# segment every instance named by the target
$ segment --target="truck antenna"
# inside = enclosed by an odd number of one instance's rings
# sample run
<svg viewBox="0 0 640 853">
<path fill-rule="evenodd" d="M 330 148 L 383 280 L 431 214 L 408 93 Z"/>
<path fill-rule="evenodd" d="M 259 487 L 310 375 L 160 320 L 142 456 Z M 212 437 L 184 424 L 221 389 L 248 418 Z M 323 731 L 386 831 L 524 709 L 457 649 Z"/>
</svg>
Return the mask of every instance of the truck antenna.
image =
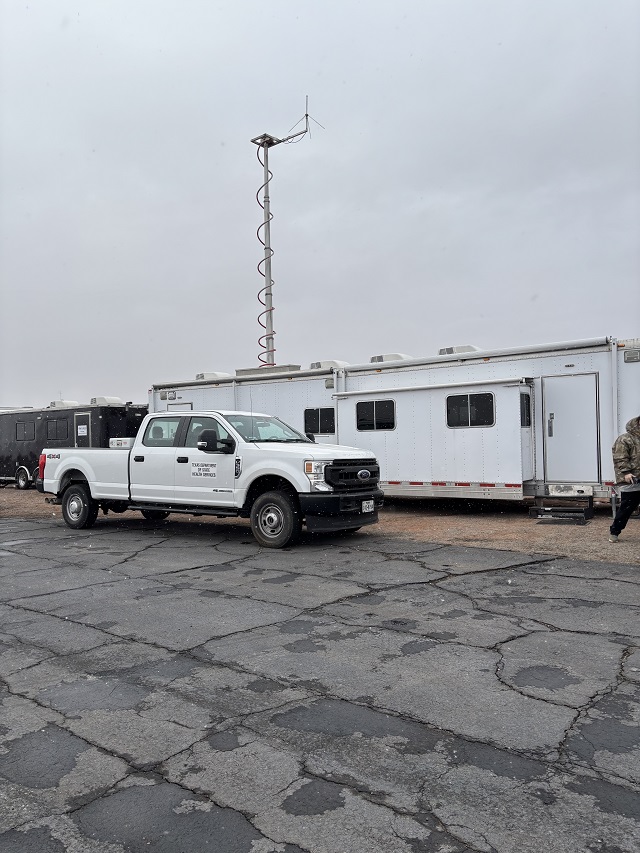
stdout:
<svg viewBox="0 0 640 853">
<path fill-rule="evenodd" d="M 256 193 L 256 200 L 264 212 L 263 221 L 256 231 L 257 236 L 264 249 L 264 256 L 257 266 L 258 272 L 264 279 L 263 286 L 258 293 L 258 300 L 263 308 L 258 317 L 258 323 L 264 331 L 257 342 L 261 350 L 257 356 L 261 367 L 275 366 L 275 348 L 274 341 L 272 288 L 274 284 L 271 273 L 271 259 L 274 253 L 271 247 L 270 230 L 270 223 L 273 217 L 270 211 L 269 184 L 273 176 L 268 165 L 268 150 L 281 143 L 297 143 L 308 134 L 311 136 L 310 120 L 322 127 L 324 127 L 308 114 L 308 96 L 306 96 L 305 115 L 289 130 L 289 135 L 281 139 L 265 133 L 250 140 L 257 146 L 257 159 L 263 168 L 264 181 Z M 292 134 L 292 132 L 304 121 L 304 128 Z M 259 198 L 263 190 L 263 200 Z"/>
</svg>

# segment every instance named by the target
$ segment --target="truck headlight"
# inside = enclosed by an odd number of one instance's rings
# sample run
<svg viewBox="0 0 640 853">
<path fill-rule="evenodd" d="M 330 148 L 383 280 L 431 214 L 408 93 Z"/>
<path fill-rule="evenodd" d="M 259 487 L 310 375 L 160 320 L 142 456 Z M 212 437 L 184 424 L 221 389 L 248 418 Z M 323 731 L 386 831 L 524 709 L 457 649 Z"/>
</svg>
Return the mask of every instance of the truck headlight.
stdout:
<svg viewBox="0 0 640 853">
<path fill-rule="evenodd" d="M 329 462 L 323 461 L 324 462 L 306 460 L 304 463 L 305 474 L 309 479 L 312 491 L 332 491 L 332 487 L 325 481 L 325 469 Z"/>
</svg>

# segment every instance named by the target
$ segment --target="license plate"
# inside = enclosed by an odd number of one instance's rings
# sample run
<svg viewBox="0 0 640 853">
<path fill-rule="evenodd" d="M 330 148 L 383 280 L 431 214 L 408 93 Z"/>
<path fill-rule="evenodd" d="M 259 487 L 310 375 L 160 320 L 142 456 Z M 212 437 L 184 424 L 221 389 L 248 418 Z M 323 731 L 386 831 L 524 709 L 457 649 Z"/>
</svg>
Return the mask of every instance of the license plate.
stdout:
<svg viewBox="0 0 640 853">
<path fill-rule="evenodd" d="M 368 500 L 362 502 L 362 513 L 366 513 L 373 512 L 374 510 L 374 500 Z"/>
</svg>

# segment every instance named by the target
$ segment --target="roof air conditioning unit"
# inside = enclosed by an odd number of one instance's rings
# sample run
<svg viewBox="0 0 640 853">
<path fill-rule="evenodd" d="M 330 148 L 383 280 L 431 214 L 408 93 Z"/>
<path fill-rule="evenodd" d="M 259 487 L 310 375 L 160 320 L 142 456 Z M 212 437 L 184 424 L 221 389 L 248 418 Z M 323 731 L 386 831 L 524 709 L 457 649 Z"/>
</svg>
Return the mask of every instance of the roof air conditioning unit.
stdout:
<svg viewBox="0 0 640 853">
<path fill-rule="evenodd" d="M 50 408 L 56 408 L 75 407 L 80 405 L 78 401 L 68 400 L 55 400 L 57 401 L 52 401 L 49 405 Z"/>
<path fill-rule="evenodd" d="M 464 345 L 458 346 L 439 348 L 438 355 L 453 355 L 463 353 L 477 352 L 481 351 L 479 347 L 472 345 Z"/>
<path fill-rule="evenodd" d="M 90 400 L 90 405 L 109 406 L 120 406 L 124 405 L 123 401 L 118 397 L 113 397 L 100 396 L 96 397 L 92 397 Z"/>
<path fill-rule="evenodd" d="M 312 370 L 329 370 L 333 368 L 342 368 L 348 366 L 348 363 L 344 361 L 334 360 L 326 360 L 322 361 L 311 362 L 309 369 Z"/>
<path fill-rule="evenodd" d="M 370 363 L 378 363 L 391 361 L 404 360 L 410 360 L 414 357 L 406 354 L 396 353 L 388 353 L 386 354 L 382 354 L 371 357 Z"/>
<path fill-rule="evenodd" d="M 217 382 L 227 380 L 233 378 L 231 374 L 223 372 L 205 372 L 196 374 L 195 381 L 206 381 Z"/>
</svg>

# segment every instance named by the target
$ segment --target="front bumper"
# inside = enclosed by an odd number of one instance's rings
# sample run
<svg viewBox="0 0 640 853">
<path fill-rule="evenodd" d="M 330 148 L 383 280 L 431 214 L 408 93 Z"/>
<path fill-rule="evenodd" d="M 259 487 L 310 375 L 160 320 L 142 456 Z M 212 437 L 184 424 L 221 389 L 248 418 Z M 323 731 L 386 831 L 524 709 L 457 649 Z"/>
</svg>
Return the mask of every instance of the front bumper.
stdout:
<svg viewBox="0 0 640 853">
<path fill-rule="evenodd" d="M 316 493 L 299 494 L 299 499 L 302 512 L 305 517 L 306 526 L 309 531 L 323 532 L 364 526 L 378 522 L 378 509 L 383 506 L 384 494 L 380 488 L 366 492 L 332 493 L 328 494 Z M 374 500 L 374 512 L 362 512 L 362 502 Z"/>
</svg>

